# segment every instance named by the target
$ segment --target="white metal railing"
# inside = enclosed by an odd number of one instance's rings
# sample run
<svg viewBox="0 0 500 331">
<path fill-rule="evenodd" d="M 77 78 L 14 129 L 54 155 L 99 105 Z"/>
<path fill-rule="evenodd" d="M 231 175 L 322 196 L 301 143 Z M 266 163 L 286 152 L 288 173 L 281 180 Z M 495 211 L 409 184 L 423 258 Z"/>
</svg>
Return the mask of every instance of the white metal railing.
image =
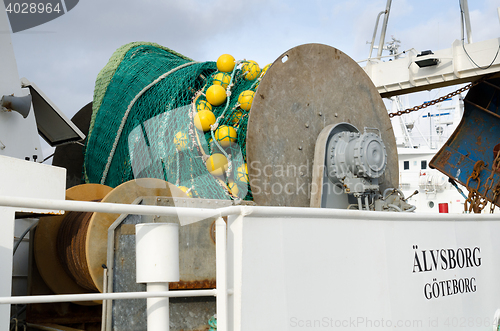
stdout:
<svg viewBox="0 0 500 331">
<path fill-rule="evenodd" d="M 200 290 L 191 290 L 169 291 L 102 293 L 69 294 L 4 297 L 0 297 L 0 304 L 20 304 L 89 301 L 110 300 L 179 297 L 214 296 L 217 298 L 216 302 L 217 324 L 218 330 L 226 331 L 228 327 L 228 318 L 227 295 L 233 292 L 227 288 L 227 265 L 226 242 L 226 224 L 222 217 L 232 214 L 244 214 L 244 207 L 229 207 L 218 209 L 187 208 L 120 204 L 61 200 L 54 200 L 12 197 L 0 197 L 0 206 L 18 207 L 27 206 L 39 206 L 32 208 L 93 212 L 146 215 L 194 217 L 196 221 L 217 216 L 215 231 L 216 259 L 216 289 Z"/>
<path fill-rule="evenodd" d="M 0 297 L 0 304 L 21 304 L 44 303 L 69 302 L 82 301 L 116 300 L 123 299 L 139 299 L 165 297 L 185 297 L 208 296 L 217 296 L 217 289 L 209 289 L 205 290 L 183 290 L 173 291 L 151 292 L 126 292 L 104 293 L 67 294 L 51 295 L 20 296 L 6 297 Z"/>
<path fill-rule="evenodd" d="M 132 205 L 125 204 L 94 202 L 65 200 L 56 200 L 0 196 L 0 206 L 11 207 L 74 211 L 95 212 L 119 214 L 151 215 L 166 216 L 177 216 L 181 219 L 191 217 L 185 221 L 203 220 L 209 218 L 215 218 L 233 215 L 241 215 L 245 216 L 250 215 L 258 217 L 295 217 L 318 218 L 333 217 L 347 219 L 382 220 L 396 221 L 417 220 L 421 220 L 421 215 L 415 214 L 406 214 L 403 219 L 396 213 L 322 208 L 296 207 L 258 206 L 234 206 L 215 209 L 162 206 Z M 440 220 L 470 220 L 473 215 L 451 215 L 441 214 L 439 216 Z M 494 219 L 498 219 L 498 214 L 492 214 L 488 215 L 481 215 L 480 219 L 485 220 L 490 218 Z M 181 225 L 190 224 L 181 222 Z"/>
</svg>

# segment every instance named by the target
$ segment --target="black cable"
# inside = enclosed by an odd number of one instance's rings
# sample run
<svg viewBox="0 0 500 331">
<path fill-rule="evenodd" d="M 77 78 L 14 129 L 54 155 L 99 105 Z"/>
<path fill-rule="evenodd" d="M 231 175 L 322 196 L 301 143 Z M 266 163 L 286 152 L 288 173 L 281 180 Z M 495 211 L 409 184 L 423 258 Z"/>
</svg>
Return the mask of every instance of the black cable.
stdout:
<svg viewBox="0 0 500 331">
<path fill-rule="evenodd" d="M 478 68 L 482 70 L 485 70 L 490 68 L 493 64 L 497 58 L 498 55 L 500 50 L 500 44 L 498 48 L 495 56 L 491 63 L 487 66 L 486 67 L 482 67 L 477 64 L 476 63 L 471 57 L 468 53 L 465 48 L 465 46 L 463 43 L 463 48 L 466 54 L 473 64 Z"/>
<path fill-rule="evenodd" d="M 463 197 L 467 200 L 468 198 L 464 193 L 458 186 L 456 182 L 451 178 L 449 176 L 448 181 L 449 183 L 456 188 L 456 189 L 461 195 Z"/>
<path fill-rule="evenodd" d="M 500 51 L 500 44 L 498 48 L 495 56 L 491 63 L 488 66 L 484 67 L 479 66 L 471 57 L 468 53 L 465 47 L 465 41 L 464 43 L 465 38 L 465 34 L 464 29 L 465 23 L 464 12 L 462 8 L 460 0 L 459 0 L 459 4 L 461 15 L 461 19 L 462 35 L 464 36 L 462 39 L 462 46 L 464 50 L 464 51 L 469 59 L 478 69 L 485 70 L 489 69 L 493 64 L 497 58 Z"/>
<path fill-rule="evenodd" d="M 52 154 L 45 158 L 41 163 L 43 163 L 55 155 L 55 153 L 52 153 Z"/>
<path fill-rule="evenodd" d="M 13 255 L 15 254 L 20 244 L 24 238 L 27 234 L 29 232 L 33 229 L 38 225 L 38 221 L 36 221 L 22 233 L 18 240 L 15 244 L 13 248 Z"/>
</svg>

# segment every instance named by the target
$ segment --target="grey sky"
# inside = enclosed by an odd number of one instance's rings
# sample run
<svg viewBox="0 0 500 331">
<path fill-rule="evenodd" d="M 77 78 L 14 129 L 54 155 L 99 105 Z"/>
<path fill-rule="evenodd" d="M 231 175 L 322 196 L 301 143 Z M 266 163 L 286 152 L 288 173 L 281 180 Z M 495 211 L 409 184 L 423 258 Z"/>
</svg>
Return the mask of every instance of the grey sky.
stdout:
<svg viewBox="0 0 500 331">
<path fill-rule="evenodd" d="M 23 32 L 13 34 L 12 38 L 20 76 L 25 77 L 34 82 L 70 117 L 92 99 L 95 78 L 114 51 L 121 45 L 134 41 L 150 41 L 166 46 L 198 61 L 216 60 L 220 54 L 230 53 L 237 59 L 249 59 L 257 61 L 261 66 L 271 62 L 288 49 L 301 44 L 314 42 L 328 44 L 341 50 L 356 60 L 366 59 L 370 47 L 365 43 L 371 39 L 377 14 L 385 8 L 386 0 L 321 0 L 299 1 L 271 0 L 238 1 L 222 0 L 147 0 L 143 1 L 117 0 L 80 0 L 77 6 L 66 14 L 50 22 Z M 449 48 L 455 39 L 460 39 L 460 14 L 458 0 L 393 0 L 387 35 L 387 39 L 393 36 L 402 41 L 401 50 L 412 48 L 419 50 Z M 500 0 L 470 0 L 469 4 L 474 42 L 500 37 L 500 26 L 496 7 L 500 7 Z"/>
</svg>

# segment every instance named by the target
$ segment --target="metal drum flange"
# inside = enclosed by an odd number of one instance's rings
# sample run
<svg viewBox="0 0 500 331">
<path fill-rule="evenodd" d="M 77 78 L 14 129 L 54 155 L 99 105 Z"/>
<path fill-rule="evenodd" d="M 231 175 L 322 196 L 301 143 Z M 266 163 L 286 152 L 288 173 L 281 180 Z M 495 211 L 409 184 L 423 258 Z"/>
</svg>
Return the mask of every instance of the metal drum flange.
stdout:
<svg viewBox="0 0 500 331">
<path fill-rule="evenodd" d="M 60 230 L 67 215 L 61 216 L 50 216 L 41 219 L 37 227 L 34 243 L 35 258 L 41 277 L 53 292 L 57 294 L 81 293 L 94 292 L 78 283 L 78 279 L 71 275 L 59 257 L 57 243 L 61 235 Z M 104 203 L 111 203 L 130 204 L 140 197 L 154 196 L 187 198 L 186 194 L 176 186 L 160 179 L 142 178 L 123 183 L 114 189 L 110 187 L 98 184 L 85 184 L 72 187 L 66 191 L 66 200 L 91 201 L 100 201 Z M 103 292 L 103 266 L 107 261 L 107 250 L 108 228 L 120 215 L 105 213 L 91 213 L 88 226 L 79 228 L 77 232 L 86 231 L 85 235 L 78 237 L 81 242 L 78 246 L 83 247 L 82 251 L 69 252 L 71 258 L 79 260 L 82 269 L 88 270 L 88 280 L 97 291 Z M 95 304 L 100 302 L 85 302 L 80 304 Z"/>
<path fill-rule="evenodd" d="M 315 144 L 320 133 L 327 125 L 348 122 L 361 130 L 366 127 L 378 129 L 387 151 L 387 166 L 385 172 L 379 179 L 381 190 L 391 187 L 398 187 L 399 180 L 396 143 L 391 123 L 382 99 L 369 77 L 359 65 L 344 53 L 332 47 L 320 44 L 306 44 L 291 49 L 280 56 L 267 71 L 256 92 L 250 112 L 247 133 L 247 161 L 251 188 L 255 202 L 260 205 L 308 207 L 310 203 L 310 194 Z"/>
<path fill-rule="evenodd" d="M 99 291 L 103 293 L 103 270 L 102 265 L 107 263 L 107 251 L 108 229 L 116 219 L 120 216 L 119 214 L 99 213 L 95 212 L 90 220 L 87 232 L 85 249 L 86 253 L 88 267 L 92 280 Z M 115 188 L 102 199 L 102 203 L 109 203 L 132 204 L 138 197 L 151 196 L 188 198 L 186 194 L 176 186 L 160 179 L 148 178 L 140 178 L 123 183 Z"/>
<path fill-rule="evenodd" d="M 41 217 L 37 226 L 34 239 L 34 256 L 38 271 L 46 285 L 56 294 L 63 294 L 86 293 L 88 291 L 78 285 L 72 277 L 66 272 L 65 268 L 59 258 L 57 248 L 57 237 L 62 223 L 66 215 Z M 85 184 L 74 186 L 66 190 L 66 200 L 90 201 L 103 199 L 109 193 L 113 190 L 111 187 L 98 184 Z M 81 305 L 88 305 L 97 304 L 97 302 L 74 302 Z"/>
</svg>

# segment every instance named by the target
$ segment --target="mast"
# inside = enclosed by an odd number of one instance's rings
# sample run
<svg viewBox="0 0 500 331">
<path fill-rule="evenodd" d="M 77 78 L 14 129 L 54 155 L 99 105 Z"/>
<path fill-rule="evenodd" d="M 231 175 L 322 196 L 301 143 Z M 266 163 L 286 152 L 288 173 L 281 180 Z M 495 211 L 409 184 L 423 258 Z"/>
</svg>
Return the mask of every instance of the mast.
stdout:
<svg viewBox="0 0 500 331">
<path fill-rule="evenodd" d="M 390 10 L 392 0 L 388 0 L 386 5 L 386 9 L 380 38 L 379 43 L 377 56 L 379 59 L 382 55 L 383 47 L 385 41 L 385 37 L 387 28 Z"/>
</svg>

